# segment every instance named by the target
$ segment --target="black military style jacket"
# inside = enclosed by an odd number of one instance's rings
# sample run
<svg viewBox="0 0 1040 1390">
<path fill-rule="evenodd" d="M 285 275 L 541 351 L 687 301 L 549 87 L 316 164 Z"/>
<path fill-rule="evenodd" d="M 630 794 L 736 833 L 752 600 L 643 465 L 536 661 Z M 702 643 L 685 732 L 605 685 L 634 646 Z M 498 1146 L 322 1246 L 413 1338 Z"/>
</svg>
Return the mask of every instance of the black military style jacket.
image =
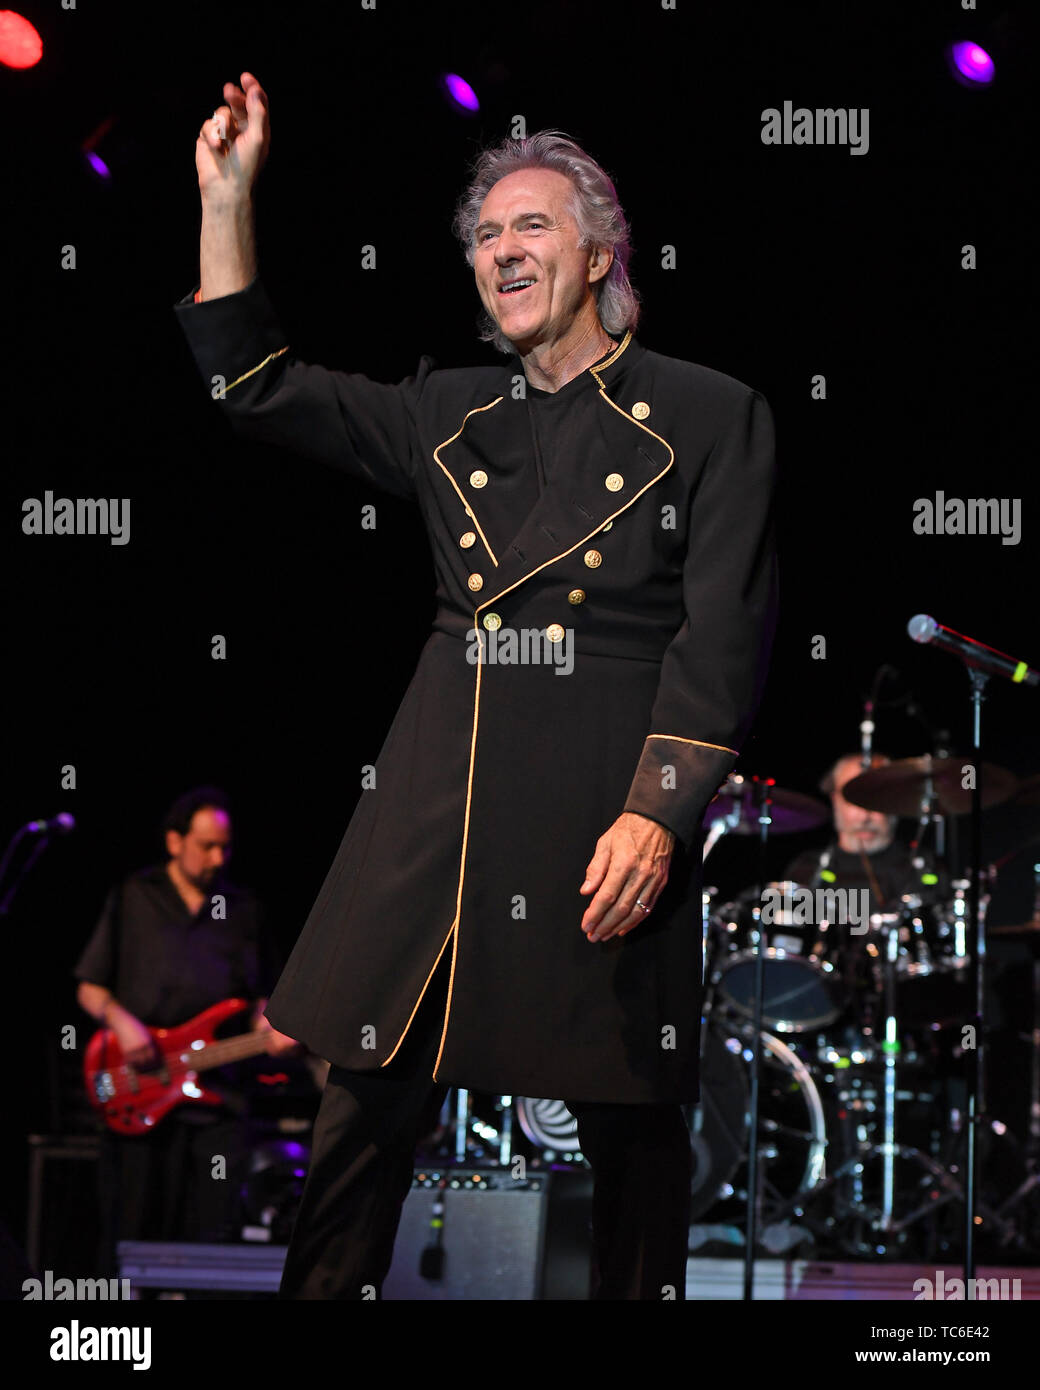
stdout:
<svg viewBox="0 0 1040 1390">
<path fill-rule="evenodd" d="M 759 394 L 724 374 L 648 351 L 628 332 L 607 357 L 560 388 L 537 424 L 553 455 L 547 474 L 536 465 L 531 422 L 547 395 L 526 387 L 518 357 L 493 367 L 440 371 L 424 356 L 414 376 L 393 385 L 295 360 L 261 283 L 238 294 L 175 308 L 201 373 L 236 432 L 330 465 L 417 504 L 431 540 L 438 596 L 434 627 L 377 763 L 377 788 L 364 794 L 267 1012 L 272 1022 L 342 1067 L 382 1066 L 396 1053 L 437 964 L 451 946 L 451 976 L 436 1078 L 482 1090 L 589 1100 L 689 1100 L 696 1094 L 700 994 L 699 825 L 705 806 L 735 761 L 759 701 L 775 619 L 776 585 L 772 532 L 773 436 L 770 410 Z M 621 940 L 589 945 L 578 928 L 588 899 L 577 894 L 597 840 L 625 809 L 658 820 L 678 836 L 670 879 L 648 921 Z M 502 658 L 504 636 L 531 635 L 526 663 Z M 367 1025 L 375 1027 L 376 1048 L 361 1043 Z M 553 660 L 567 648 L 570 669 Z"/>
</svg>

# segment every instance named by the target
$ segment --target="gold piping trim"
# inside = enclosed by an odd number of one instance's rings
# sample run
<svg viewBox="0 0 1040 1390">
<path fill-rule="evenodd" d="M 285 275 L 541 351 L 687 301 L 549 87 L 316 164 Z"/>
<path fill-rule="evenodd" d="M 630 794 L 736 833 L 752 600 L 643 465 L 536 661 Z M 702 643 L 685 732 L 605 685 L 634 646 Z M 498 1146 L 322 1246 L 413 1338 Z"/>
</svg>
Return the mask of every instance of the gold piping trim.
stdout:
<svg viewBox="0 0 1040 1390">
<path fill-rule="evenodd" d="M 711 748 L 733 754 L 739 756 L 738 750 L 731 749 L 723 745 L 718 745 L 702 741 L 689 739 L 678 736 L 659 734 L 648 734 L 646 739 L 655 738 L 660 738 Z"/>
<path fill-rule="evenodd" d="M 245 373 L 224 388 L 225 393 L 241 383 L 256 373 L 273 360 L 287 352 L 289 349 L 289 345 L 285 345 L 280 349 L 270 354 L 256 366 Z"/>
<path fill-rule="evenodd" d="M 435 1081 L 443 1049 L 449 1021 L 458 942 L 458 928 L 461 918 L 461 906 L 465 872 L 473 778 L 479 717 L 479 707 L 482 661 L 477 661 L 470 759 L 468 776 L 462 848 L 457 896 L 456 918 L 453 927 L 454 938 L 444 1021 L 438 1052 L 433 1069 L 433 1078 Z"/>
<path fill-rule="evenodd" d="M 598 394 L 624 418 L 656 439 L 668 449 L 670 457 L 664 469 L 647 483 L 617 511 L 607 518 L 608 523 L 612 521 L 630 507 L 646 491 L 669 471 L 674 461 L 675 455 L 671 445 L 664 438 L 634 419 L 607 397 L 602 386 Z M 588 534 L 567 550 L 543 563 L 523 576 L 505 589 L 490 597 L 474 610 L 474 624 L 482 609 L 493 603 L 545 567 L 567 556 L 584 544 L 603 529 L 607 522 L 600 521 Z M 627 340 L 621 347 L 627 346 Z"/>
<path fill-rule="evenodd" d="M 398 1041 L 390 1055 L 381 1063 L 381 1067 L 388 1065 L 400 1048 L 405 1037 L 440 961 L 448 941 L 455 930 L 457 923 L 456 917 L 439 951 L 433 966 L 429 973 L 410 1016 Z"/>
<path fill-rule="evenodd" d="M 604 370 L 613 364 L 627 348 L 632 338 L 632 331 L 629 327 L 622 341 L 606 361 L 597 364 L 589 369 L 590 373 L 594 376 L 601 388 L 605 385 L 598 376 L 598 372 Z"/>
<path fill-rule="evenodd" d="M 434 459 L 449 480 L 470 516 L 493 563 L 497 567 L 498 561 L 469 503 L 452 476 L 439 457 L 439 451 L 459 437 L 464 430 L 466 422 L 472 414 L 479 413 L 491 409 L 504 398 L 500 396 L 486 406 L 475 408 L 467 413 L 455 434 L 437 446 L 433 452 Z"/>
</svg>

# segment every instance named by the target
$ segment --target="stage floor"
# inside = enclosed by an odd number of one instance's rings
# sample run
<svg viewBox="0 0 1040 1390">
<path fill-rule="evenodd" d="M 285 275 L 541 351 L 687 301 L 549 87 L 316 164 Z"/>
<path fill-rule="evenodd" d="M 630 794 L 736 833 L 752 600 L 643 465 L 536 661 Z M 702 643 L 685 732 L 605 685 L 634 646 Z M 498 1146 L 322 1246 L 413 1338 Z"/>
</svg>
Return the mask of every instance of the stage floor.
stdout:
<svg viewBox="0 0 1040 1390">
<path fill-rule="evenodd" d="M 772 1259 L 759 1258 L 755 1266 L 754 1295 L 755 1301 L 813 1301 L 817 1300 L 870 1301 L 912 1301 L 919 1298 L 964 1299 L 964 1290 L 953 1281 L 963 1280 L 963 1267 L 951 1260 L 936 1265 Z M 691 1257 L 687 1267 L 686 1296 L 688 1300 L 740 1300 L 743 1293 L 743 1263 L 741 1259 Z M 1000 1280 L 1000 1284 L 975 1285 L 978 1298 L 1040 1300 L 1040 1268 L 977 1265 L 976 1281 Z"/>
</svg>

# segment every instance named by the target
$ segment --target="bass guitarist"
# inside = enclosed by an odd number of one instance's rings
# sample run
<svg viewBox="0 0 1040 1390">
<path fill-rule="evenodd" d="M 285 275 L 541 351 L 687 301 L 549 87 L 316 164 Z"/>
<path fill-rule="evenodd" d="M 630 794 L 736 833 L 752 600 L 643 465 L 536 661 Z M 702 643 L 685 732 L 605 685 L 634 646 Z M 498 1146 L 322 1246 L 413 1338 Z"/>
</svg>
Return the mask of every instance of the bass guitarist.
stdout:
<svg viewBox="0 0 1040 1390">
<path fill-rule="evenodd" d="M 133 874 L 110 892 L 97 925 L 76 966 L 78 1003 L 91 1017 L 114 1032 L 125 1062 L 144 1071 L 158 1059 L 150 1028 L 173 1028 L 222 1000 L 235 996 L 255 1002 L 249 1014 L 236 1021 L 235 1031 L 267 1030 L 267 1052 L 274 1056 L 295 1050 L 295 1041 L 271 1028 L 262 1012 L 279 967 L 255 898 L 228 882 L 223 873 L 231 845 L 231 820 L 226 796 L 217 788 L 201 787 L 182 795 L 162 822 L 168 862 Z M 222 1106 L 182 1103 L 147 1135 L 130 1137 L 107 1133 L 101 1166 L 103 1222 L 109 1259 L 118 1239 L 219 1241 L 232 1235 L 233 1206 L 249 1154 L 243 1098 L 223 1074 L 219 1077 Z"/>
</svg>

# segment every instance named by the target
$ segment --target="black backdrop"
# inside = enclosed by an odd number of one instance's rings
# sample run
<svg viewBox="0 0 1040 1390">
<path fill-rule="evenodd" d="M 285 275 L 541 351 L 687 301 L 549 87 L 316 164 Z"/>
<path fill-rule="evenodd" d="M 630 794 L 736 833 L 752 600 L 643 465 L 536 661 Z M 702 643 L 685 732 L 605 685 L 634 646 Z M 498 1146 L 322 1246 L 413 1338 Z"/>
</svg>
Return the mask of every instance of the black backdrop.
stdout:
<svg viewBox="0 0 1040 1390">
<path fill-rule="evenodd" d="M 965 14 L 955 3 L 725 3 L 469 4 L 180 3 L 165 7 L 105 2 L 74 9 L 25 5 L 45 40 L 44 62 L 25 74 L 0 69 L 6 193 L 4 571 L 3 840 L 28 818 L 70 810 L 80 828 L 46 853 L 6 919 L 7 996 L 25 1009 L 24 1072 L 31 1086 L 12 1133 L 48 1127 L 46 1061 L 63 1023 L 80 1022 L 69 972 L 112 880 L 159 854 L 155 825 L 172 797 L 201 780 L 226 784 L 237 804 L 234 872 L 267 899 L 288 950 L 327 868 L 409 677 L 433 612 L 430 556 L 415 513 L 290 457 L 232 441 L 194 370 L 170 306 L 197 283 L 198 196 L 192 155 L 197 129 L 245 67 L 268 89 L 274 142 L 259 194 L 261 272 L 301 357 L 397 381 L 428 351 L 445 367 L 495 359 L 474 337 L 478 299 L 449 223 L 470 159 L 522 114 L 529 129 L 564 128 L 612 173 L 633 225 L 646 346 L 728 372 L 764 392 L 776 415 L 781 469 L 782 620 L 765 705 L 740 767 L 806 792 L 837 753 L 856 744 L 862 697 L 885 662 L 960 751 L 968 746 L 967 680 L 954 659 L 913 646 L 905 624 L 918 611 L 1040 665 L 1033 611 L 1034 461 L 1026 439 L 1026 223 L 1021 211 L 1032 133 L 1025 37 L 1015 10 Z M 22 535 L 22 502 L 49 489 L 59 496 L 131 498 L 131 541 Z M 762 145 L 761 112 L 783 104 L 870 108 L 870 150 Z M 915 536 L 912 503 L 939 490 L 950 496 L 1022 498 L 1022 538 Z M 993 680 L 984 713 L 987 757 L 1023 775 L 1040 770 L 1036 694 Z M 997 923 L 1030 916 L 1033 812 L 1001 808 L 988 819 L 987 853 L 1021 852 L 1005 867 L 992 908 Z M 943 46 L 958 37 L 978 38 L 997 56 L 998 80 L 990 91 L 965 90 L 949 76 Z M 932 747 L 924 727 L 895 706 L 879 711 L 877 744 L 898 756 Z M 730 893 L 756 877 L 747 841 L 724 843 L 709 862 L 708 878 Z M 435 79 L 446 68 L 466 75 L 484 102 L 476 118 L 449 108 Z M 106 184 L 87 167 L 80 146 L 109 116 L 115 120 L 97 147 L 113 171 Z M 774 874 L 812 836 L 773 845 Z M 377 531 L 359 529 L 360 505 L 379 501 Z M 998 961 L 1024 983 L 1024 947 Z M 60 791 L 61 765 L 76 765 L 77 790 Z M 227 636 L 227 660 L 210 659 L 212 634 Z M 361 269 L 362 244 L 376 245 L 377 270 Z M 1011 1042 L 1011 1071 L 1023 1071 L 1029 1054 Z M 815 373 L 826 376 L 827 400 L 810 399 Z M 966 243 L 977 247 L 977 270 L 960 268 Z M 676 247 L 676 269 L 661 268 L 663 245 Z M 811 657 L 814 636 L 827 638 L 826 660 Z M 61 269 L 62 248 L 72 245 L 77 268 Z"/>
</svg>

